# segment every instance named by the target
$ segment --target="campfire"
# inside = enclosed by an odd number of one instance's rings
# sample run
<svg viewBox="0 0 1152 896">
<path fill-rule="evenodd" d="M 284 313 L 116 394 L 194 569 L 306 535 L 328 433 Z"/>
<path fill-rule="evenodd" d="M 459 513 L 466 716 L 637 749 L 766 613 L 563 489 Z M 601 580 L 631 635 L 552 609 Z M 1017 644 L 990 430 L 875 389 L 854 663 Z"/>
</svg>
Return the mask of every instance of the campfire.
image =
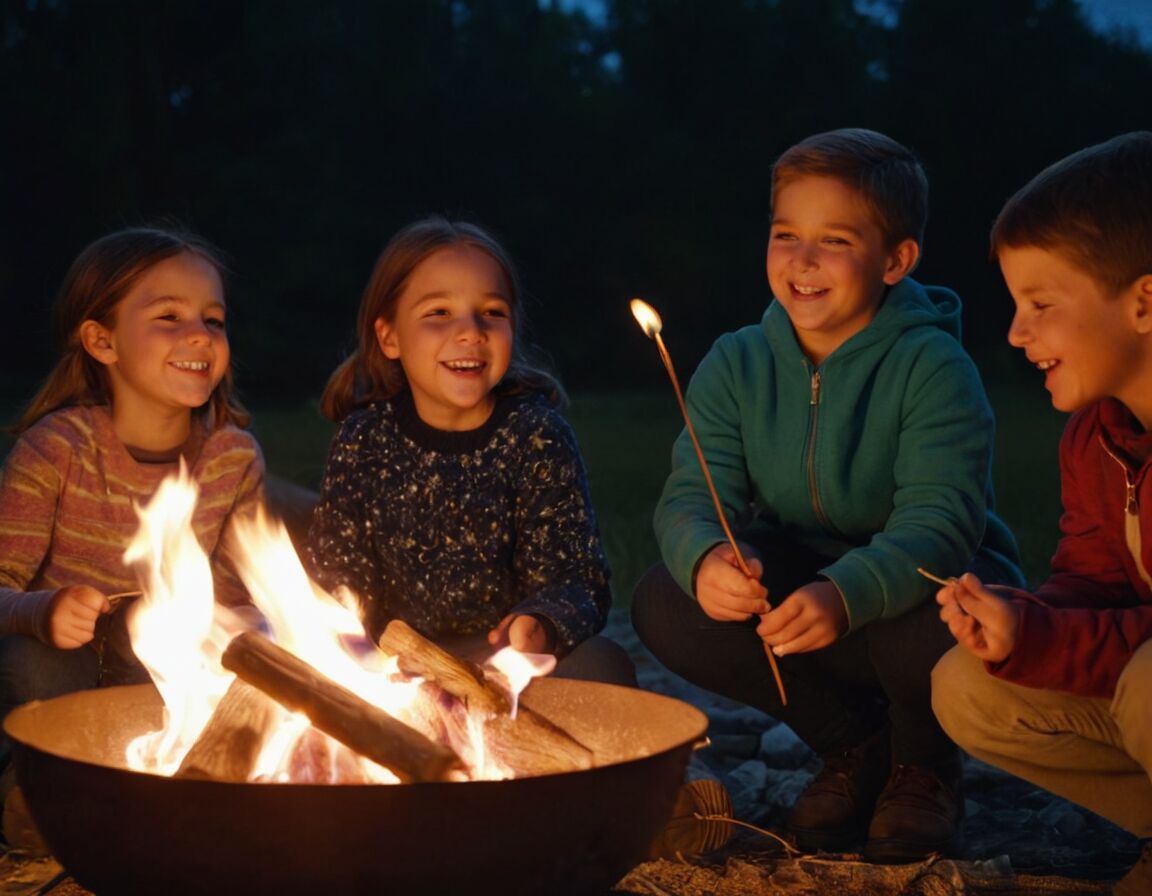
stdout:
<svg viewBox="0 0 1152 896">
<path fill-rule="evenodd" d="M 197 491 L 184 472 L 164 482 L 149 505 L 140 511 L 141 527 L 125 558 L 137 567 L 145 594 L 132 609 L 130 628 L 134 650 L 148 669 L 165 703 L 166 726 L 135 739 L 128 748 L 128 766 L 139 771 L 218 780 L 313 783 L 398 783 L 500 779 L 590 768 L 592 751 L 530 708 L 517 713 L 518 694 L 532 678 L 552 670 L 554 657 L 522 655 L 508 647 L 493 656 L 486 670 L 452 656 L 399 620 L 392 621 L 375 646 L 366 639 L 351 595 L 330 596 L 309 580 L 283 527 L 262 517 L 238 525 L 235 553 L 238 569 L 269 631 L 253 628 L 244 618 L 214 603 L 210 566 L 190 527 Z"/>
<path fill-rule="evenodd" d="M 552 660 L 505 651 L 483 669 L 446 652 L 400 621 L 392 621 L 375 644 L 367 639 L 349 595 L 328 595 L 308 579 L 282 526 L 260 519 L 240 531 L 235 553 L 240 573 L 264 619 L 258 621 L 214 604 L 209 564 L 189 528 L 196 491 L 185 477 L 166 482 L 144 511 L 128 557 L 138 570 L 144 594 L 128 612 L 132 644 L 156 685 L 102 688 L 24 705 L 7 716 L 17 773 L 33 818 L 53 853 L 78 882 L 98 893 L 146 892 L 275 894 L 405 892 L 577 893 L 603 891 L 641 859 L 670 816 L 690 751 L 702 741 L 708 719 L 686 703 L 637 689 L 545 677 Z"/>
</svg>

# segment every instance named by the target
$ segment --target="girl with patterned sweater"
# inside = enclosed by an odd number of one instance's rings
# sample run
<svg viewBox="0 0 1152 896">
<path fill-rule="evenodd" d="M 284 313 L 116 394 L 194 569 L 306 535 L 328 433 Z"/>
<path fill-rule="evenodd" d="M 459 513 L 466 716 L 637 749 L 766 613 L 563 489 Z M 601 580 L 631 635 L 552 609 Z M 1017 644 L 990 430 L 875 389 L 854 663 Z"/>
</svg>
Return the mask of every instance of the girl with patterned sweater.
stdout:
<svg viewBox="0 0 1152 896">
<path fill-rule="evenodd" d="M 192 525 L 214 568 L 217 600 L 233 605 L 247 601 L 246 593 L 224 557 L 225 535 L 233 518 L 254 510 L 261 498 L 264 468 L 261 452 L 252 436 L 241 430 L 249 416 L 232 398 L 221 262 L 213 249 L 198 238 L 155 228 L 133 228 L 106 235 L 83 250 L 68 272 L 56 308 L 63 349 L 61 358 L 14 428 L 19 437 L 6 460 L 0 484 L 0 718 L 19 703 L 101 685 L 149 681 L 147 672 L 131 652 L 123 612 L 115 612 L 109 596 L 138 589 L 135 573 L 123 561 L 123 553 L 139 527 L 135 506 L 147 502 L 161 481 L 185 463 L 201 492 Z"/>
<path fill-rule="evenodd" d="M 493 238 L 475 225 L 433 217 L 410 224 L 394 237 L 380 255 L 359 309 L 357 350 L 334 373 L 321 400 L 324 415 L 342 425 L 329 454 L 307 548 L 313 574 L 325 587 L 347 586 L 361 602 L 366 629 L 374 639 L 394 617 L 462 653 L 506 647 L 560 657 L 557 674 L 634 684 L 632 664 L 619 646 L 597 634 L 605 624 L 611 601 L 609 577 L 579 451 L 572 431 L 555 406 L 560 390 L 554 379 L 524 361 L 515 336 L 523 323 L 517 279 L 509 257 Z"/>
</svg>

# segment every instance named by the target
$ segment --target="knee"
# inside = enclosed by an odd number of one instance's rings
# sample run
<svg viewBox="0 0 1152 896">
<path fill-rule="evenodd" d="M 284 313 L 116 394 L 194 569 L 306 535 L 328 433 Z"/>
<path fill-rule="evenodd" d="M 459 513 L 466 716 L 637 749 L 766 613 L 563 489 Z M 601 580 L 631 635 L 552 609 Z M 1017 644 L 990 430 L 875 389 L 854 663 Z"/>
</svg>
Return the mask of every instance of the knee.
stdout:
<svg viewBox="0 0 1152 896">
<path fill-rule="evenodd" d="M 1134 653 L 1120 675 L 1112 703 L 1111 712 L 1121 730 L 1125 731 L 1130 730 L 1152 731 L 1152 703 L 1147 698 L 1148 689 L 1152 684 L 1152 639 L 1143 643 Z"/>
<path fill-rule="evenodd" d="M 981 661 L 957 645 L 944 653 L 933 669 L 931 675 L 931 698 L 933 710 L 941 726 L 953 741 L 963 747 L 972 734 L 981 724 L 979 717 L 982 702 L 978 695 L 987 685 L 990 678 Z"/>
<path fill-rule="evenodd" d="M 636 670 L 633 662 L 622 646 L 607 637 L 593 636 L 580 644 L 558 663 L 553 677 L 583 680 L 637 687 Z"/>
</svg>

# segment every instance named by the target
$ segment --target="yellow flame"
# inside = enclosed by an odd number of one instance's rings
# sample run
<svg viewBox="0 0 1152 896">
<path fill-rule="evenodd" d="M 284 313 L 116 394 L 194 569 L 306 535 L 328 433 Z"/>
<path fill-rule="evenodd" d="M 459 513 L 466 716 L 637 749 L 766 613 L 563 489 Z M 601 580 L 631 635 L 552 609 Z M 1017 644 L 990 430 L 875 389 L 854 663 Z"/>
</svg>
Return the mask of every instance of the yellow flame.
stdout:
<svg viewBox="0 0 1152 896">
<path fill-rule="evenodd" d="M 652 339 L 662 331 L 662 321 L 659 315 L 651 305 L 638 298 L 633 298 L 629 304 L 633 315 L 647 336 Z"/>
<path fill-rule="evenodd" d="M 423 680 L 399 676 L 397 658 L 384 653 L 366 638 L 355 598 L 348 594 L 329 595 L 309 579 L 282 524 L 261 514 L 233 525 L 229 545 L 239 575 L 263 618 L 234 613 L 215 603 L 211 565 L 191 526 L 198 490 L 182 465 L 179 475 L 166 479 L 146 508 L 138 509 L 140 527 L 124 558 L 137 569 L 144 595 L 127 613 L 134 651 L 151 674 L 165 703 L 165 729 L 137 737 L 128 748 L 129 767 L 161 774 L 174 773 L 235 677 L 219 663 L 225 647 L 239 631 L 259 625 L 280 645 L 361 698 L 419 729 L 429 706 L 415 702 Z M 274 781 L 301 780 L 336 783 L 343 779 L 395 783 L 394 774 L 312 729 L 305 718 L 285 711 L 283 720 L 264 746 L 251 780 Z M 473 779 L 510 777 L 513 771 L 493 763 L 483 744 L 483 719 L 470 717 L 463 706 L 450 734 L 451 745 L 471 766 L 467 775 Z M 499 662 L 515 696 L 533 676 L 551 672 L 552 657 L 534 657 L 506 650 Z"/>
</svg>

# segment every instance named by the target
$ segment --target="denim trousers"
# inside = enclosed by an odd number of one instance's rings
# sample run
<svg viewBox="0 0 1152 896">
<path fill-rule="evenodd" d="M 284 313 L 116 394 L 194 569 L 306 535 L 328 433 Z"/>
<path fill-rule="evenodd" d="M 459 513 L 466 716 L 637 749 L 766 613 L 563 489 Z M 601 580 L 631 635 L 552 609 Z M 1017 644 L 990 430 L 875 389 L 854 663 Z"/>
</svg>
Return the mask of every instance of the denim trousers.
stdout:
<svg viewBox="0 0 1152 896">
<path fill-rule="evenodd" d="M 1152 641 L 1147 641 L 1137 649 L 1125 667 L 1112 699 L 1085 697 L 1013 684 L 990 675 L 982 662 L 958 646 L 945 655 L 933 672 L 933 706 L 945 729 L 969 754 L 1089 809 L 1143 839 L 1152 838 L 1152 679 Z"/>
<path fill-rule="evenodd" d="M 959 752 L 931 712 L 930 670 L 954 642 L 931 597 L 901 616 L 873 621 L 819 650 L 789 655 L 776 659 L 789 702 L 782 706 L 764 644 L 755 631 L 758 620 L 723 622 L 708 618 L 694 598 L 684 593 L 662 563 L 649 568 L 633 592 L 632 624 L 645 645 L 666 668 L 698 686 L 755 708 L 787 724 L 815 753 L 824 754 L 851 748 L 889 721 L 891 725 L 894 762 L 933 765 L 955 762 Z M 804 583 L 814 581 L 827 559 L 793 545 L 761 548 L 765 570 L 763 580 L 772 595 L 787 595 Z"/>
</svg>

